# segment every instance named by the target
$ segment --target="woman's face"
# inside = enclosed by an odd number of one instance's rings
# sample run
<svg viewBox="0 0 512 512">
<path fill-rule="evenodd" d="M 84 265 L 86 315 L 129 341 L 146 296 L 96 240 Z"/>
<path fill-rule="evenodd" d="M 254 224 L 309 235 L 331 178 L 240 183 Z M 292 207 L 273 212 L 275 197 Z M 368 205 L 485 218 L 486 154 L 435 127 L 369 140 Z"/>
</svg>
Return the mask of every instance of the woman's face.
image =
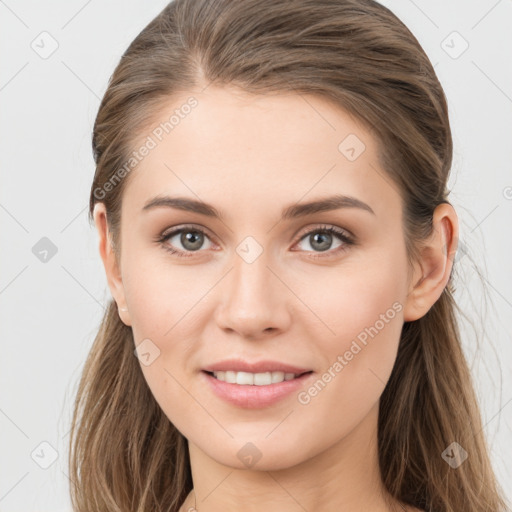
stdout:
<svg viewBox="0 0 512 512">
<path fill-rule="evenodd" d="M 376 142 L 349 114 L 312 95 L 251 96 L 235 89 L 209 87 L 203 92 L 173 98 L 134 148 L 140 161 L 130 176 L 123 196 L 120 265 L 122 280 L 115 299 L 129 311 L 119 313 L 124 322 L 132 327 L 143 374 L 157 402 L 177 429 L 206 456 L 230 467 L 244 468 L 259 457 L 258 468 L 284 468 L 300 463 L 343 441 L 367 417 L 375 418 L 379 398 L 392 371 L 405 314 L 409 286 L 400 195 L 378 162 Z M 219 382 L 203 370 L 228 358 L 250 363 L 269 361 L 313 372 L 300 379 L 272 384 L 277 395 L 272 395 L 269 387 Z M 165 201 L 151 204 L 157 198 L 183 198 L 182 208 L 166 206 Z M 321 207 L 303 205 L 330 200 Z M 181 228 L 164 241 L 157 240 Z M 241 395 L 249 389 L 255 396 Z"/>
</svg>

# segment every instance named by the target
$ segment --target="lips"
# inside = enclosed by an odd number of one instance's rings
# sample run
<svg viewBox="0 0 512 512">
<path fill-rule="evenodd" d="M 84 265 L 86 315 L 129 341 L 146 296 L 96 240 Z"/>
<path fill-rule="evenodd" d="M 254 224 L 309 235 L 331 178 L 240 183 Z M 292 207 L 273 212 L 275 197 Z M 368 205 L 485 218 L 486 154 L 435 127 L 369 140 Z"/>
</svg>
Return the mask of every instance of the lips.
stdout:
<svg viewBox="0 0 512 512">
<path fill-rule="evenodd" d="M 201 371 L 201 376 L 207 387 L 214 395 L 230 405 L 246 409 L 261 409 L 275 405 L 299 392 L 315 378 L 314 372 L 306 372 L 299 377 L 277 383 L 273 383 L 268 385 L 242 385 L 235 383 L 228 383 L 217 379 L 207 371 Z"/>
<path fill-rule="evenodd" d="M 230 371 L 239 372 L 258 373 L 275 372 L 280 371 L 286 373 L 292 373 L 298 376 L 311 371 L 312 369 L 295 366 L 285 363 L 267 360 L 256 362 L 250 362 L 239 359 L 227 359 L 207 366 L 203 368 L 203 371 L 210 373 L 221 371 Z"/>
</svg>

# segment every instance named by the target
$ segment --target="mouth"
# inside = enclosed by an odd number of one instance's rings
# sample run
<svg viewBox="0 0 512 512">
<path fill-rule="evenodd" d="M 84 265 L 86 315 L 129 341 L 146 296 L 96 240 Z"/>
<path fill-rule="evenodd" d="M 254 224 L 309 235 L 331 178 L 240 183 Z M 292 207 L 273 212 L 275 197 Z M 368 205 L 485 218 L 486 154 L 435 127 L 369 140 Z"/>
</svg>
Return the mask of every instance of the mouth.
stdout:
<svg viewBox="0 0 512 512">
<path fill-rule="evenodd" d="M 246 386 L 268 386 L 274 384 L 278 384 L 282 382 L 300 379 L 302 377 L 313 373 L 312 371 L 308 371 L 296 374 L 278 371 L 255 373 L 239 371 L 209 371 L 203 370 L 203 372 L 220 381 L 231 384 L 236 384 Z"/>
<path fill-rule="evenodd" d="M 213 394 L 233 406 L 245 409 L 262 409 L 275 405 L 303 389 L 315 378 L 313 370 L 297 374 L 280 372 L 266 372 L 253 374 L 248 372 L 222 371 L 215 371 L 201 370 L 200 374 L 202 374 L 208 387 Z"/>
</svg>

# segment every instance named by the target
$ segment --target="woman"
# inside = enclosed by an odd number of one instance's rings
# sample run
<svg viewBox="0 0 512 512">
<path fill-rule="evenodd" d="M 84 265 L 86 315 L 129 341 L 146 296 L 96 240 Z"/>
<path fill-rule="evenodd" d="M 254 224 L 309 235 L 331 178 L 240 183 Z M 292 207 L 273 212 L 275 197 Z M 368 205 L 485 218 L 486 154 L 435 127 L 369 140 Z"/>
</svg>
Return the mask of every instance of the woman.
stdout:
<svg viewBox="0 0 512 512">
<path fill-rule="evenodd" d="M 462 351 L 453 298 L 452 277 L 459 225 L 446 188 L 453 155 L 446 99 L 431 64 L 415 37 L 388 9 L 371 0 L 177 0 L 169 4 L 131 43 L 113 74 L 95 120 L 93 142 L 96 170 L 90 196 L 90 215 L 99 233 L 99 247 L 112 298 L 83 371 L 73 418 L 70 458 L 73 503 L 75 511 L 229 511 L 243 508 L 247 511 L 502 511 L 506 507 L 492 471 L 470 374 Z"/>
</svg>

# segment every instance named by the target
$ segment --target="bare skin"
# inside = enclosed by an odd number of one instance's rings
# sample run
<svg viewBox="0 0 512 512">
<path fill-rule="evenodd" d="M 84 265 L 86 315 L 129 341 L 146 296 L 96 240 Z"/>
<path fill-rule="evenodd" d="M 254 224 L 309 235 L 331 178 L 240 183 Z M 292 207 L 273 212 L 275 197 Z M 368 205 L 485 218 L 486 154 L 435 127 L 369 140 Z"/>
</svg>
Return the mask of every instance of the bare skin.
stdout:
<svg viewBox="0 0 512 512">
<path fill-rule="evenodd" d="M 377 427 L 379 400 L 395 361 L 402 324 L 424 316 L 447 286 L 458 237 L 458 221 L 454 208 L 444 203 L 435 210 L 433 233 L 422 253 L 422 260 L 408 273 L 402 222 L 402 205 L 398 191 L 378 163 L 376 141 L 354 118 L 318 97 L 291 94 L 254 96 L 235 89 L 211 87 L 173 98 L 155 120 L 155 127 L 192 94 L 199 103 L 134 169 L 123 195 L 120 262 L 114 257 L 102 202 L 96 205 L 94 219 L 99 235 L 99 246 L 110 289 L 123 323 L 132 327 L 136 346 L 148 338 L 160 352 L 151 364 L 140 367 L 155 398 L 171 422 L 188 440 L 198 512 L 232 512 L 243 506 L 245 512 L 362 511 L 383 512 L 412 510 L 387 496 L 378 468 Z M 301 396 L 311 399 L 301 403 L 296 392 L 267 407 L 248 409 L 230 404 L 213 393 L 201 368 L 235 355 L 252 362 L 269 359 L 311 369 L 315 376 Z M 335 193 L 354 197 L 370 206 L 373 213 L 363 208 L 347 207 L 284 220 L 280 215 L 285 207 L 324 198 Z M 222 213 L 222 219 L 168 207 L 142 209 L 149 200 L 161 195 L 180 196 L 209 203 Z M 366 145 L 356 159 L 350 160 L 337 146 L 351 133 Z M 341 354 L 346 363 L 316 395 L 307 390 L 329 370 Z M 237 454 L 248 442 L 256 446 L 262 457 L 250 468 Z M 188 225 L 183 234 L 200 229 L 206 234 L 186 239 L 177 234 L 161 244 L 155 240 L 160 234 Z M 372 325 L 378 330 L 355 355 L 344 358 L 359 335 Z M 327 226 L 352 234 L 355 244 L 348 244 L 336 234 L 321 232 Z M 249 264 L 238 247 L 262 253 Z M 195 504 L 192 492 L 179 510 L 185 512 Z M 189 254 L 189 258 L 171 254 L 165 247 Z"/>
</svg>

